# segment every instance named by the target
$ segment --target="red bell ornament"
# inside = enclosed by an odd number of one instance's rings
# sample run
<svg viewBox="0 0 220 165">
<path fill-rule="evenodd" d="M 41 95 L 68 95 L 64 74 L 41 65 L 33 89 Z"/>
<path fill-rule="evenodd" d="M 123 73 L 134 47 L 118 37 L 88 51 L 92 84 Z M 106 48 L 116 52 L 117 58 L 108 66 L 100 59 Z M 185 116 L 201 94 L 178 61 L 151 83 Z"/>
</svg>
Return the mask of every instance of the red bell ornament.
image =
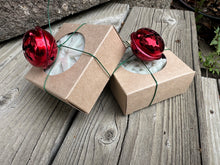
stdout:
<svg viewBox="0 0 220 165">
<path fill-rule="evenodd" d="M 139 58 L 144 61 L 151 61 L 159 59 L 162 57 L 162 54 L 164 50 L 164 42 L 162 38 L 158 33 L 151 29 L 147 28 L 142 28 L 132 33 L 130 37 L 131 37 L 131 48 L 134 54 Z"/>
<path fill-rule="evenodd" d="M 34 66 L 36 67 L 40 67 L 44 69 L 48 68 L 51 64 L 52 65 L 55 60 L 57 56 L 57 52 L 58 50 L 56 42 L 53 36 L 48 32 L 44 30 L 39 27 L 35 27 L 35 29 L 30 30 L 25 33 L 23 39 L 23 44 L 22 46 L 24 53 L 25 58 Z"/>
</svg>

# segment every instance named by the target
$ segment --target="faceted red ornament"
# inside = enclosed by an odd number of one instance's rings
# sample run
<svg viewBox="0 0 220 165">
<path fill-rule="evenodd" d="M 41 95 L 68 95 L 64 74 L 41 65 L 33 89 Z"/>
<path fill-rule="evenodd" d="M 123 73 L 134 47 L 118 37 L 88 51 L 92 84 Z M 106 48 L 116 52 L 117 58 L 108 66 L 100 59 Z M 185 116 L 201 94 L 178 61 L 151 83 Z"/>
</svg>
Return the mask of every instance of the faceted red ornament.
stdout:
<svg viewBox="0 0 220 165">
<path fill-rule="evenodd" d="M 162 38 L 158 33 L 151 29 L 147 28 L 142 28 L 132 33 L 130 37 L 131 37 L 131 48 L 134 54 L 139 58 L 144 61 L 151 61 L 159 59 L 163 56 L 162 55 L 164 48 L 164 42 Z"/>
<path fill-rule="evenodd" d="M 44 30 L 39 27 L 35 27 L 37 28 L 27 31 L 24 35 L 23 40 L 23 44 L 22 49 L 23 47 L 24 54 L 26 58 L 33 66 L 40 67 L 44 69 L 48 68 L 51 64 L 52 65 L 56 58 L 58 49 L 57 46 L 56 42 L 53 36 L 48 32 Z"/>
</svg>

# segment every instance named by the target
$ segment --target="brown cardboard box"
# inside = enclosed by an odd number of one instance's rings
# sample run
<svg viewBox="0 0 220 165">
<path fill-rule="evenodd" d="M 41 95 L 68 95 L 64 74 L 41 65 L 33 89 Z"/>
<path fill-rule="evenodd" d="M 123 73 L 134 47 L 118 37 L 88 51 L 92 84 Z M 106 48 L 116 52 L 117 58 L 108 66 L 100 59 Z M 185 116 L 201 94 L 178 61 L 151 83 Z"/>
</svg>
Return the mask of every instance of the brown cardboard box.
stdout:
<svg viewBox="0 0 220 165">
<path fill-rule="evenodd" d="M 77 62 L 68 70 L 60 74 L 48 77 L 46 84 L 46 89 L 47 91 L 61 100 L 87 113 L 89 113 L 99 96 L 103 90 L 109 79 L 108 75 L 94 58 L 84 53 L 83 53 Z M 83 35 L 85 39 L 85 46 L 84 51 L 92 54 L 97 57 L 107 70 L 111 75 L 118 64 L 124 53 L 125 49 L 124 45 L 113 26 L 107 25 L 92 25 L 86 24 L 77 31 Z M 30 81 L 39 87 L 43 89 L 43 87 L 47 74 L 40 68 L 33 67 L 26 75 L 26 79 Z M 55 39 L 58 40 L 64 36 L 72 32 L 77 29 L 81 25 L 71 24 L 63 24 L 63 25 L 57 34 L 56 33 Z"/>
<path fill-rule="evenodd" d="M 122 67 L 120 67 L 114 74 L 111 80 L 111 89 L 122 110 L 124 114 L 129 114 L 148 106 L 152 100 L 155 90 L 156 84 L 154 80 L 151 75 L 146 75 L 129 72 Z M 152 103 L 153 104 L 185 92 L 188 88 L 193 79 L 195 72 L 190 68 L 169 50 L 164 50 L 164 54 L 167 60 L 166 66 L 160 71 L 154 74 L 154 76 L 158 82 L 158 86 L 157 90 L 156 95 Z"/>
</svg>

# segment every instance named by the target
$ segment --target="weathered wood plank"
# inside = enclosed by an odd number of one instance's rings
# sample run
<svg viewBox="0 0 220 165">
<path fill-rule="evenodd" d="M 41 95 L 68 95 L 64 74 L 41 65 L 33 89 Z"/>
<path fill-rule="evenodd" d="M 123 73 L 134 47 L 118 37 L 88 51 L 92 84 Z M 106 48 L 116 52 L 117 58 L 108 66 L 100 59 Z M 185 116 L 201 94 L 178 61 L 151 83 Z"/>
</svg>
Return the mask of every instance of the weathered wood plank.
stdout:
<svg viewBox="0 0 220 165">
<path fill-rule="evenodd" d="M 76 17 L 65 20 L 63 21 L 72 23 L 70 22 L 82 23 L 87 22 L 85 23 L 100 24 L 109 24 L 114 25 L 115 29 L 119 31 L 121 27 L 122 24 L 126 18 L 129 11 L 129 5 L 126 4 L 122 5 L 118 3 L 108 3 L 104 5 L 103 4 L 101 8 L 96 8 L 90 11 L 88 11 L 77 16 Z"/>
<path fill-rule="evenodd" d="M 111 94 L 109 94 L 109 88 L 107 87 L 100 98 L 90 115 L 79 114 L 74 121 L 53 163 L 54 164 L 104 164 L 139 164 L 199 164 L 201 163 L 197 114 L 196 108 L 195 88 L 196 84 L 193 82 L 188 91 L 184 94 L 165 101 L 127 116 L 122 115 Z M 191 18 L 193 14 L 189 12 L 170 10 L 163 10 L 143 8 L 134 7 L 132 10 L 120 33 L 123 40 L 129 40 L 129 34 L 141 27 L 150 27 L 161 33 L 165 40 L 168 47 L 170 48 L 193 69 L 193 59 L 192 54 L 197 52 L 192 44 L 195 36 L 190 35 L 196 31 L 190 27 L 191 24 L 195 24 Z M 107 137 L 107 143 L 103 142 Z"/>
<path fill-rule="evenodd" d="M 41 90 L 25 80 L 24 81 L 24 76 L 31 67 L 26 61 L 23 56 L 23 53 L 21 49 L 22 37 L 16 41 L 11 41 L 2 45 L 0 51 L 0 110 L 0 164 L 2 165 L 17 164 L 15 165 L 24 164 L 47 164 L 52 162 L 76 114 L 76 110 L 65 104 Z M 116 17 L 115 24 L 120 25 L 125 19 L 129 9 L 128 5 L 116 4 L 114 3 L 107 6 L 95 9 L 83 14 L 87 18 L 82 21 L 93 23 L 107 23 L 111 24 L 110 19 Z M 81 20 L 79 15 L 78 18 L 74 17 L 64 21 L 71 21 L 75 22 Z M 60 22 L 53 27 L 54 31 L 62 24 Z M 102 17 L 98 16 L 102 12 Z M 119 14 L 123 17 L 118 17 Z"/>
<path fill-rule="evenodd" d="M 206 141 L 207 145 L 207 148 L 203 148 L 206 149 L 208 152 L 208 158 L 207 163 L 211 165 L 212 164 L 220 164 L 220 105 L 219 94 L 217 88 L 217 83 L 216 79 L 214 79 L 202 77 L 202 84 L 204 100 L 205 110 L 206 122 L 205 120 L 208 130 L 207 128 L 208 134 L 208 141 Z"/>
</svg>

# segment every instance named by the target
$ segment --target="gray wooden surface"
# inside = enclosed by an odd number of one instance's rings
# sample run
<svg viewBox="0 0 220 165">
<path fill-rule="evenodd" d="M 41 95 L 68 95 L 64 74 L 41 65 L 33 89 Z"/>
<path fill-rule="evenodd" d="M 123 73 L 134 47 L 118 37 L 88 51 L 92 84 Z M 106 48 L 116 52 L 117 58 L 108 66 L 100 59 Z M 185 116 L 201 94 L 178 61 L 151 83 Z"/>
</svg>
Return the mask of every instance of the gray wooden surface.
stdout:
<svg viewBox="0 0 220 165">
<path fill-rule="evenodd" d="M 220 103 L 218 90 L 218 85 L 216 79 L 214 79 L 202 77 L 202 84 L 204 97 L 205 113 L 206 119 L 205 123 L 206 123 L 208 130 L 207 128 L 208 141 L 206 142 L 207 144 L 207 148 L 203 148 L 208 151 L 208 157 L 207 164 L 220 164 Z"/>
<path fill-rule="evenodd" d="M 215 130 L 219 130 L 219 126 L 214 126 L 214 123 L 219 123 L 219 112 L 214 112 L 215 118 L 211 115 L 208 117 L 206 111 L 208 106 L 204 99 L 208 98 L 211 93 L 205 84 L 213 84 L 202 80 L 199 66 L 198 55 L 198 51 L 195 21 L 193 13 L 186 11 L 154 9 L 139 7 L 133 7 L 120 32 L 120 35 L 123 40 L 128 40 L 130 33 L 142 27 L 148 27 L 153 29 L 160 33 L 164 39 L 166 44 L 172 51 L 197 72 L 194 81 L 186 93 L 167 100 L 127 116 L 123 115 L 107 84 L 104 90 L 98 100 L 90 114 L 88 115 L 79 112 L 46 93 L 25 80 L 24 76 L 31 67 L 24 59 L 21 47 L 22 42 L 21 38 L 0 45 L 0 161 L 0 165 L 16 164 L 75 164 L 96 164 L 110 164 L 108 165 L 119 164 L 123 165 L 132 164 L 179 164 L 212 164 L 220 160 L 217 154 L 210 156 L 210 154 L 219 152 L 217 146 L 219 135 Z M 107 19 L 109 23 L 118 25 L 119 28 L 128 13 L 128 6 L 113 3 L 102 8 L 97 8 L 81 17 L 65 20 L 68 22 L 81 22 L 96 20 L 92 23 L 105 23 Z M 60 25 L 58 23 L 53 29 L 55 33 Z M 205 92 L 203 98 L 202 85 Z M 114 22 L 112 18 L 117 18 L 115 23 Z M 120 13 L 122 17 L 117 17 Z M 215 98 L 218 96 L 215 92 Z M 210 136 L 210 131 L 213 136 Z"/>
</svg>

